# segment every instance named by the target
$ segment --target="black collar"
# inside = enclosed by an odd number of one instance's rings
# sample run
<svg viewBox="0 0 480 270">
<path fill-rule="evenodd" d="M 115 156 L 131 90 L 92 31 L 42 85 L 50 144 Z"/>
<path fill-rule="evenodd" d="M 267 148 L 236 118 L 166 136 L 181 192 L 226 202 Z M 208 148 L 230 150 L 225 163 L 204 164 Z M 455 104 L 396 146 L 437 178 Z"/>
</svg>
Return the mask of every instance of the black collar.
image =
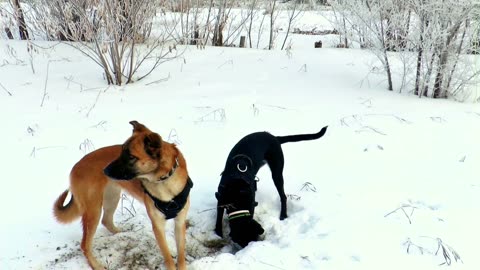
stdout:
<svg viewBox="0 0 480 270">
<path fill-rule="evenodd" d="M 179 166 L 178 157 L 175 158 L 175 163 L 171 170 L 165 175 L 161 176 L 159 179 L 162 181 L 167 179 L 173 175 L 178 167 Z"/>
<path fill-rule="evenodd" d="M 187 182 L 183 190 L 176 196 L 171 200 L 167 202 L 162 201 L 155 197 L 150 193 L 148 191 L 142 184 L 144 191 L 154 202 L 156 208 L 165 215 L 165 218 L 168 219 L 175 218 L 178 214 L 184 207 L 188 198 L 190 190 L 193 186 L 192 180 L 188 176 Z"/>
</svg>

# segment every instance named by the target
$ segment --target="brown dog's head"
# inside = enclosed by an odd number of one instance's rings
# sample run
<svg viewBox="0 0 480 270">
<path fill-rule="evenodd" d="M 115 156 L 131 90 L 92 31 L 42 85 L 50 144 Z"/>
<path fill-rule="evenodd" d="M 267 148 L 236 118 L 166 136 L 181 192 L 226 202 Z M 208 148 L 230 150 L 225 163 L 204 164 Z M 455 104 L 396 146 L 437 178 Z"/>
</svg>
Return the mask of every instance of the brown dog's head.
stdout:
<svg viewBox="0 0 480 270">
<path fill-rule="evenodd" d="M 130 123 L 133 127 L 133 134 L 122 146 L 122 151 L 120 157 L 119 157 L 108 165 L 104 170 L 105 175 L 111 178 L 119 180 L 130 180 L 138 177 L 153 175 L 159 169 L 162 158 L 162 138 L 158 134 L 151 131 L 142 124 L 136 121 L 131 121 Z"/>
</svg>

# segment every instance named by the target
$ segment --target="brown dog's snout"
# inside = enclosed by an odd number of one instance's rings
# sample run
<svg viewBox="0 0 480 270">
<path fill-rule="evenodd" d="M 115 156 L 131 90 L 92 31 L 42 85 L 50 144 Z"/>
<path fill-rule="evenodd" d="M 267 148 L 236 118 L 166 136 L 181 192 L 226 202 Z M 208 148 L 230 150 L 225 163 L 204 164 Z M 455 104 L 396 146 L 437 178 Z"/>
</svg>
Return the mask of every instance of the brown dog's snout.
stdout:
<svg viewBox="0 0 480 270">
<path fill-rule="evenodd" d="M 104 174 L 109 177 L 116 180 L 130 180 L 136 177 L 137 175 L 135 169 L 130 166 L 123 161 L 121 156 L 120 158 L 110 163 L 104 170 Z"/>
</svg>

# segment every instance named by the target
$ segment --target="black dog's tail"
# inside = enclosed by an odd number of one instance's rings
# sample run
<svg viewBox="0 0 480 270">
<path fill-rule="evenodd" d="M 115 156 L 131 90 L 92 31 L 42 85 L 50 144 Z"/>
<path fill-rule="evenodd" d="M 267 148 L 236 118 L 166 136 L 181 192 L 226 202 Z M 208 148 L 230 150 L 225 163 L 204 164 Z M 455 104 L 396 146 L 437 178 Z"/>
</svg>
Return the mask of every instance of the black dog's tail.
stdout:
<svg viewBox="0 0 480 270">
<path fill-rule="evenodd" d="M 295 142 L 309 140 L 313 140 L 317 139 L 321 137 L 325 134 L 328 127 L 329 126 L 324 126 L 318 133 L 310 134 L 291 135 L 287 136 L 276 136 L 277 139 L 280 143 L 281 144 L 289 142 Z"/>
</svg>

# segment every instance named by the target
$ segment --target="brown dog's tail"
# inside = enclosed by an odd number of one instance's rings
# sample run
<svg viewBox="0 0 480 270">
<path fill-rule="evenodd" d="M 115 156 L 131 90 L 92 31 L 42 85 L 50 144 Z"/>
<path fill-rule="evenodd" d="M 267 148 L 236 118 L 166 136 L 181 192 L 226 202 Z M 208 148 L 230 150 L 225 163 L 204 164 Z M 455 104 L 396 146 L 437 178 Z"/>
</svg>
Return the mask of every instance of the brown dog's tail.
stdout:
<svg viewBox="0 0 480 270">
<path fill-rule="evenodd" d="M 69 223 L 80 217 L 81 213 L 80 213 L 78 205 L 74 202 L 74 198 L 73 195 L 72 195 L 70 200 L 67 205 L 63 205 L 66 198 L 68 194 L 69 190 L 67 189 L 58 197 L 54 204 L 53 210 L 55 218 L 56 218 L 58 222 L 63 223 Z"/>
</svg>

